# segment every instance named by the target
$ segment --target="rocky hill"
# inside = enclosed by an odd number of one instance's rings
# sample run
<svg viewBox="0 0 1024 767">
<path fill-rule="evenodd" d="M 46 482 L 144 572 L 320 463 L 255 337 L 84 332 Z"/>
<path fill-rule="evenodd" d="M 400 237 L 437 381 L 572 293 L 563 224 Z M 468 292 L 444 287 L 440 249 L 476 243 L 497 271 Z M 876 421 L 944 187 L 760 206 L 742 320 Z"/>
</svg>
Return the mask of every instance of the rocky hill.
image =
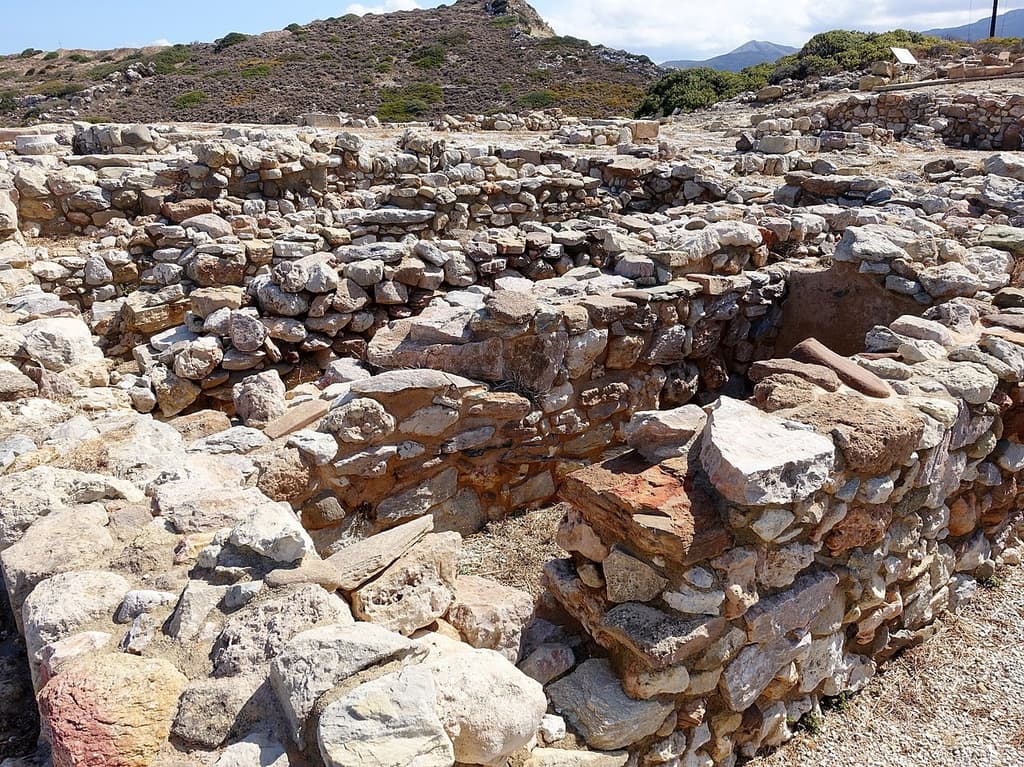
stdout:
<svg viewBox="0 0 1024 767">
<path fill-rule="evenodd" d="M 342 112 L 396 121 L 438 116 L 446 112 L 522 111 L 551 106 L 597 116 L 632 111 L 647 85 L 661 71 L 649 59 L 555 34 L 534 9 L 519 0 L 459 0 L 451 6 L 360 17 L 352 14 L 252 36 L 231 33 L 213 42 L 158 48 L 100 51 L 28 49 L 18 55 L 0 58 L 0 123 L 18 124 L 47 119 L 143 121 L 180 120 L 194 121 L 291 122 L 301 113 L 312 111 Z"/>
<path fill-rule="evenodd" d="M 763 63 L 772 63 L 787 55 L 795 53 L 800 49 L 766 41 L 752 40 L 730 52 L 701 61 L 687 60 L 676 60 L 665 62 L 662 66 L 669 68 L 680 69 L 696 67 L 708 67 L 716 70 L 738 72 L 745 68 Z"/>
</svg>

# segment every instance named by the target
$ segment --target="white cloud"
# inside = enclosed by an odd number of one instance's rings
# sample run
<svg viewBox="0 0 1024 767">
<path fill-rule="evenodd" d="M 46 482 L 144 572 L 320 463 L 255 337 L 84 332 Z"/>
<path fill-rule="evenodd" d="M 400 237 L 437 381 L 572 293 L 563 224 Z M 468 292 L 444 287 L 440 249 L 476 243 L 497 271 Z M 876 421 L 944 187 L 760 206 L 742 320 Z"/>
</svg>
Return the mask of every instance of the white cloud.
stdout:
<svg viewBox="0 0 1024 767">
<path fill-rule="evenodd" d="M 164 38 L 160 38 L 149 43 L 148 46 L 153 46 L 168 47 L 172 45 L 170 41 Z"/>
<path fill-rule="evenodd" d="M 384 0 L 384 2 L 373 5 L 364 5 L 360 3 L 353 3 L 346 7 L 345 12 L 359 15 L 372 14 L 379 14 L 403 10 L 413 10 L 420 7 L 417 0 Z"/>
</svg>

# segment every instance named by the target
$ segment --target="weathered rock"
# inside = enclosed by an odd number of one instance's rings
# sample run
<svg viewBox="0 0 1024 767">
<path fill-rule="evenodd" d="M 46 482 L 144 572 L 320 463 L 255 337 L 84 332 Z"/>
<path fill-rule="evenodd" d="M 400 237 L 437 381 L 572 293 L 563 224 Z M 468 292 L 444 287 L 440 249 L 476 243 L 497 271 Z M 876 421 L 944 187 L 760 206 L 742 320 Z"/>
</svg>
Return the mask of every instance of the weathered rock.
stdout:
<svg viewBox="0 0 1024 767">
<path fill-rule="evenodd" d="M 518 660 L 523 632 L 533 615 L 533 598 L 526 592 L 478 576 L 464 575 L 456 580 L 455 598 L 447 614 L 449 620 L 472 647 L 496 650 L 514 663 Z"/>
<path fill-rule="evenodd" d="M 21 326 L 20 330 L 24 338 L 24 349 L 27 356 L 49 370 L 59 372 L 84 363 L 95 362 L 103 359 L 102 351 L 95 345 L 89 327 L 80 319 L 68 317 L 56 317 L 33 320 Z"/>
<path fill-rule="evenodd" d="M 231 531 L 229 538 L 230 543 L 239 548 L 250 550 L 273 561 L 287 564 L 297 562 L 314 549 L 313 543 L 289 505 L 285 503 L 268 503 L 260 506 L 245 515 Z"/>
<path fill-rule="evenodd" d="M 213 674 L 218 677 L 231 676 L 258 670 L 281 651 L 290 639 L 297 634 L 320 625 L 339 624 L 343 625 L 352 623 L 351 613 L 345 602 L 335 595 L 329 594 L 317 585 L 304 585 L 297 587 L 275 591 L 272 596 L 252 602 L 230 616 L 216 642 L 213 653 Z"/>
<path fill-rule="evenodd" d="M 619 681 L 606 660 L 591 659 L 580 665 L 573 673 L 550 685 L 547 689 L 548 696 L 556 708 L 593 748 L 608 750 L 624 748 L 653 734 L 659 730 L 666 718 L 673 710 L 672 704 L 656 700 L 636 701 L 626 696 Z"/>
<path fill-rule="evenodd" d="M 796 421 L 814 426 L 820 433 L 830 435 L 841 452 L 849 470 L 866 474 L 880 474 L 894 466 L 903 465 L 918 446 L 923 429 L 923 423 L 919 415 L 911 409 L 878 402 L 856 394 L 838 392 L 823 396 L 815 401 L 786 412 L 786 416 Z"/>
<path fill-rule="evenodd" d="M 462 538 L 458 533 L 431 533 L 409 549 L 373 581 L 362 586 L 352 594 L 353 611 L 357 617 L 407 635 L 431 623 L 447 611 L 454 597 L 456 562 Z"/>
<path fill-rule="evenodd" d="M 260 427 L 283 414 L 287 407 L 285 399 L 286 389 L 277 370 L 269 370 L 248 377 L 234 387 L 232 394 L 236 410 L 239 416 L 247 426 Z"/>
<path fill-rule="evenodd" d="M 811 641 L 810 635 L 804 635 L 799 640 L 782 637 L 765 644 L 748 645 L 726 667 L 722 675 L 719 689 L 725 702 L 731 710 L 740 712 L 744 711 L 752 705 L 782 668 L 793 661 L 806 651 Z"/>
<path fill-rule="evenodd" d="M 433 674 L 421 666 L 412 666 L 401 671 L 386 675 L 361 685 L 325 707 L 319 718 L 317 733 L 320 754 L 328 767 L 450 767 L 455 763 L 454 749 L 435 708 L 435 687 Z"/>
<path fill-rule="evenodd" d="M 541 685 L 521 672 L 501 655 L 491 650 L 481 649 L 467 651 L 460 648 L 429 659 L 424 664 L 433 675 L 436 694 L 436 709 L 453 744 L 457 762 L 472 764 L 490 764 L 520 749 L 534 738 L 547 708 L 547 702 Z M 493 706 L 493 700 L 507 701 L 507 705 Z"/>
<path fill-rule="evenodd" d="M 821 571 L 798 578 L 790 589 L 761 599 L 758 603 L 749 609 L 744 617 L 750 641 L 759 643 L 770 642 L 796 629 L 805 628 L 813 619 L 831 600 L 840 579 L 832 572 Z"/>
<path fill-rule="evenodd" d="M 627 425 L 625 431 L 627 443 L 645 458 L 653 462 L 659 462 L 666 459 L 685 455 L 702 433 L 707 422 L 707 414 L 700 408 L 694 405 L 686 405 L 679 408 L 665 411 L 645 411 L 636 413 Z"/>
<path fill-rule="evenodd" d="M 151 764 L 168 736 L 181 692 L 188 681 L 171 663 L 163 659 L 145 659 L 130 655 L 107 654 L 85 659 L 66 668 L 45 687 L 39 698 L 40 710 L 50 732 L 55 767 L 145 767 Z"/>
<path fill-rule="evenodd" d="M 270 679 L 280 704 L 288 719 L 294 741 L 301 746 L 305 743 L 306 721 L 320 697 L 351 676 L 367 668 L 393 660 L 405 658 L 417 652 L 417 645 L 400 635 L 373 624 L 331 625 L 305 631 L 293 637 L 274 660 L 271 666 Z"/>
<path fill-rule="evenodd" d="M 763 505 L 787 503 L 803 499 L 821 487 L 827 479 L 834 463 L 835 448 L 831 441 L 796 424 L 767 415 L 750 405 L 723 396 L 718 406 L 710 415 L 701 453 L 702 464 L 712 483 L 730 501 L 748 505 Z"/>
<path fill-rule="evenodd" d="M 404 554 L 434 528 L 433 518 L 428 516 L 413 520 L 404 524 L 353 543 L 334 554 L 326 560 L 337 571 L 341 588 L 347 591 L 353 591 L 381 572 Z"/>
<path fill-rule="evenodd" d="M 34 680 L 37 676 L 39 658 L 37 654 L 43 646 L 68 636 L 87 624 L 100 619 L 111 621 L 124 596 L 130 589 L 128 581 L 114 573 L 99 571 L 79 571 L 56 575 L 41 582 L 25 600 L 22 613 L 25 640 Z"/>
</svg>

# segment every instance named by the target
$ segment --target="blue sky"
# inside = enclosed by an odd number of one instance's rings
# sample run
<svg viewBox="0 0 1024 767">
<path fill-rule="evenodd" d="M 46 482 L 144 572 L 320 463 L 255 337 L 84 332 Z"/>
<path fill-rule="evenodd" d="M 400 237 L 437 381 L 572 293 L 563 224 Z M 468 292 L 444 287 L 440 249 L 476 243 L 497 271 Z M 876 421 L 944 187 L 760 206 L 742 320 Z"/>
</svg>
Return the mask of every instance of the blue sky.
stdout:
<svg viewBox="0 0 1024 767">
<path fill-rule="evenodd" d="M 816 32 L 834 28 L 881 30 L 900 27 L 921 29 L 961 25 L 984 16 L 991 6 L 986 0 L 863 0 L 825 3 L 817 0 L 678 0 L 535 0 L 534 5 L 558 32 L 649 55 L 657 61 L 673 58 L 702 58 L 728 51 L 753 38 L 798 46 Z M 0 0 L 0 53 L 15 53 L 29 47 L 51 50 L 59 47 L 97 49 L 215 39 L 230 31 L 256 33 L 351 12 L 377 12 L 439 5 L 441 0 L 363 0 L 360 4 L 341 0 L 295 0 L 289 4 L 259 0 L 178 0 L 161 11 L 149 10 L 159 3 L 122 0 L 106 0 L 91 3 L 80 0 Z M 1023 8 L 1024 1 L 1002 1 L 1000 11 Z"/>
</svg>

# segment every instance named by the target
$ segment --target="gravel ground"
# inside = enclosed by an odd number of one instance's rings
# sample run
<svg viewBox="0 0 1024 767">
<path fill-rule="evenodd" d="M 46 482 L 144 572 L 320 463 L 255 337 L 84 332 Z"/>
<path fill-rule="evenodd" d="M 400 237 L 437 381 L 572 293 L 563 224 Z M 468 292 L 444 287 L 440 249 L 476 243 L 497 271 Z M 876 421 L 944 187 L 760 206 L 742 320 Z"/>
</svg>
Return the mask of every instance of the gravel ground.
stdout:
<svg viewBox="0 0 1024 767">
<path fill-rule="evenodd" d="M 746 767 L 1014 767 L 1024 766 L 1024 568 L 1014 567 L 1001 570 L 999 587 L 980 589 L 977 598 L 957 616 L 949 616 L 933 639 L 890 662 L 868 688 L 841 707 L 824 714 L 814 735 L 806 730 L 769 757 L 752 760 Z"/>
</svg>

